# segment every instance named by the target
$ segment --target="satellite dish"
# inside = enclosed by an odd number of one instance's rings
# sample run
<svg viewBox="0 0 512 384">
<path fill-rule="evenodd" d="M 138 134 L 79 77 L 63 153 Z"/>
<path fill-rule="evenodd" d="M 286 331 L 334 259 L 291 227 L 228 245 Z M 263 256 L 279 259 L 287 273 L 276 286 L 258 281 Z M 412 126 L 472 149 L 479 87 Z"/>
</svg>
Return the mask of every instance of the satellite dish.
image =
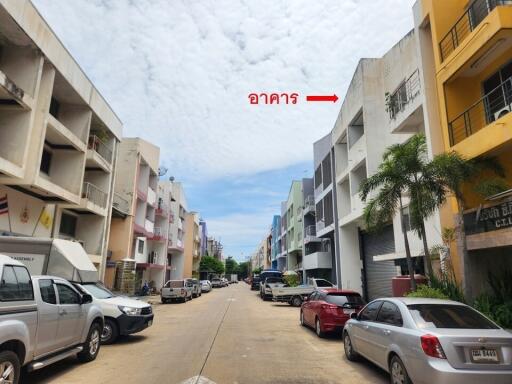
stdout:
<svg viewBox="0 0 512 384">
<path fill-rule="evenodd" d="M 169 181 L 173 182 L 175 179 L 175 177 L 174 176 L 170 176 L 169 179 Z"/>
<path fill-rule="evenodd" d="M 158 176 L 160 177 L 165 175 L 168 171 L 169 170 L 165 167 L 159 167 L 158 170 Z"/>
</svg>

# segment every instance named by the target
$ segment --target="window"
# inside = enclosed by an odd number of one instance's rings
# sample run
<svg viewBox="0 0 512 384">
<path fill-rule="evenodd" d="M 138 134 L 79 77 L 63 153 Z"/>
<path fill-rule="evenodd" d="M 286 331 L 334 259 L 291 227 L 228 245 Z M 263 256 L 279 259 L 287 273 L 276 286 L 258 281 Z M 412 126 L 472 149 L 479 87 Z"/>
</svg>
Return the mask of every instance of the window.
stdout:
<svg viewBox="0 0 512 384">
<path fill-rule="evenodd" d="M 323 199 L 316 204 L 316 221 L 318 222 L 322 221 L 324 217 L 323 216 Z"/>
<path fill-rule="evenodd" d="M 45 147 L 42 154 L 40 166 L 40 171 L 46 174 L 47 175 L 49 175 L 51 162 L 52 158 L 52 152 L 50 151 Z"/>
<path fill-rule="evenodd" d="M 53 281 L 48 279 L 44 279 L 46 280 L 39 280 L 39 283 L 42 300 L 46 303 L 51 304 L 57 304 L 56 296 L 54 288 Z"/>
<path fill-rule="evenodd" d="M 142 240 L 138 240 L 138 253 L 140 254 L 144 253 L 144 241 Z"/>
<path fill-rule="evenodd" d="M 60 108 L 60 103 L 56 99 L 52 97 L 51 100 L 49 111 L 50 114 L 56 118 L 58 118 L 58 116 Z"/>
<path fill-rule="evenodd" d="M 360 315 L 360 320 L 363 321 L 375 321 L 377 316 L 377 314 L 382 303 L 382 301 L 374 301 L 367 305 L 363 310 Z"/>
<path fill-rule="evenodd" d="M 388 324 L 396 326 L 402 326 L 403 322 L 401 314 L 399 308 L 394 304 L 390 302 L 385 301 L 382 306 L 378 314 L 377 321 Z"/>
<path fill-rule="evenodd" d="M 66 285 L 60 284 L 56 284 L 57 289 L 59 296 L 59 303 L 62 304 L 80 304 L 80 298 L 78 294 L 73 289 Z"/>
<path fill-rule="evenodd" d="M 33 300 L 33 294 L 32 285 L 29 273 L 25 267 L 15 266 L 4 266 L 1 283 L 0 284 L 0 301 L 12 301 Z"/>
<path fill-rule="evenodd" d="M 331 162 L 331 158 L 329 153 L 322 162 L 323 178 L 323 187 L 324 189 L 328 187 L 332 182 Z"/>
<path fill-rule="evenodd" d="M 335 304 L 335 305 L 342 306 L 348 303 L 349 304 L 357 306 L 363 306 L 365 303 L 359 294 L 328 294 L 326 300 L 328 303 Z"/>
<path fill-rule="evenodd" d="M 322 201 L 323 201 L 324 209 L 324 218 L 325 226 L 330 226 L 333 222 L 333 202 L 332 193 L 328 193 L 324 198 Z"/>
<path fill-rule="evenodd" d="M 319 187 L 322 183 L 322 171 L 321 164 L 316 168 L 314 176 L 315 188 L 315 189 Z"/>
<path fill-rule="evenodd" d="M 322 279 L 316 279 L 316 286 L 319 287 L 332 287 L 332 285 L 329 281 Z"/>
<path fill-rule="evenodd" d="M 77 222 L 77 217 L 73 215 L 69 214 L 63 212 L 61 218 L 60 226 L 59 230 L 60 234 L 63 234 L 68 236 L 75 237 Z"/>
<path fill-rule="evenodd" d="M 468 306 L 448 304 L 416 304 L 407 306 L 418 328 L 423 329 L 433 329 L 437 328 L 454 329 L 498 329 L 498 327 L 479 313 Z"/>
<path fill-rule="evenodd" d="M 410 231 L 411 229 L 411 220 L 409 206 L 402 208 L 402 219 L 404 222 L 406 231 Z"/>
<path fill-rule="evenodd" d="M 95 298 L 100 299 L 106 299 L 114 297 L 114 294 L 107 289 L 107 288 L 102 285 L 95 283 L 97 284 L 84 284 L 84 287 L 87 291 L 89 293 Z M 75 287 L 78 288 L 80 287 Z"/>
</svg>

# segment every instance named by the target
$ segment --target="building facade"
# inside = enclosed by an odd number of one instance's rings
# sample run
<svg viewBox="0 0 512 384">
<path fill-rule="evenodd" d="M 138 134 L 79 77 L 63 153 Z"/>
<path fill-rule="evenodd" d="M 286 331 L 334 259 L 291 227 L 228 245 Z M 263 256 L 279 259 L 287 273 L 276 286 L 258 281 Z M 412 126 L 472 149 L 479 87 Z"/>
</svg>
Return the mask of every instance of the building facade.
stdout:
<svg viewBox="0 0 512 384">
<path fill-rule="evenodd" d="M 199 214 L 195 212 L 188 213 L 185 213 L 185 221 L 184 266 L 184 271 L 183 278 L 199 277 L 199 266 L 201 257 L 200 250 L 199 220 Z"/>
<path fill-rule="evenodd" d="M 180 279 L 184 278 L 185 268 L 185 242 L 184 238 L 185 230 L 185 217 L 187 209 L 187 203 L 184 189 L 181 183 L 172 181 L 160 181 L 160 184 L 170 191 L 171 199 L 169 206 L 170 211 L 169 216 L 169 230 L 167 248 L 168 272 L 168 279 Z"/>
<path fill-rule="evenodd" d="M 4 234 L 43 237 L 56 237 L 79 241 L 99 271 L 99 278 L 103 279 L 106 268 L 110 219 L 113 197 L 114 174 L 117 148 L 122 134 L 122 123 L 29 0 L 0 1 L 0 143 L 0 199 L 4 208 L 0 217 L 0 232 Z"/>
<path fill-rule="evenodd" d="M 271 252 L 271 269 L 278 269 L 278 257 L 281 251 L 281 215 L 274 215 L 272 223 L 271 232 L 271 246 L 270 244 Z"/>
<path fill-rule="evenodd" d="M 201 257 L 205 256 L 207 255 L 208 235 L 206 220 L 200 219 L 199 225 L 200 229 L 199 231 L 200 241 L 200 253 Z"/>
</svg>

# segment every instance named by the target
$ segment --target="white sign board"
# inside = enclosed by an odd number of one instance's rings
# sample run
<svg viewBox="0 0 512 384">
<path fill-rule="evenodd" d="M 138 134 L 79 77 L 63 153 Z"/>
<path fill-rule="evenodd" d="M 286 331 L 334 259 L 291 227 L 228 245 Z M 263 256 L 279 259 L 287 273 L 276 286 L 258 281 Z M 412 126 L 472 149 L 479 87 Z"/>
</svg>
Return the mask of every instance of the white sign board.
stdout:
<svg viewBox="0 0 512 384">
<path fill-rule="evenodd" d="M 43 271 L 46 255 L 42 254 L 34 254 L 12 253 L 7 253 L 3 252 L 3 254 L 8 256 L 24 264 L 28 269 L 31 275 L 39 275 L 44 274 Z"/>
</svg>

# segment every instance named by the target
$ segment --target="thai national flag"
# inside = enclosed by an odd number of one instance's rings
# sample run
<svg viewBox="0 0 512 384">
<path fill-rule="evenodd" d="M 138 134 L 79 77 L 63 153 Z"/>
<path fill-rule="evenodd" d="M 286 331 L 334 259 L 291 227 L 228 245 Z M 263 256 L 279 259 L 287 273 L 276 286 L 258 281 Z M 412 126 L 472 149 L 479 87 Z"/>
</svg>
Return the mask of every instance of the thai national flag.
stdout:
<svg viewBox="0 0 512 384">
<path fill-rule="evenodd" d="M 0 197 L 0 215 L 8 213 L 8 204 L 7 195 L 3 196 L 5 197 Z"/>
</svg>

